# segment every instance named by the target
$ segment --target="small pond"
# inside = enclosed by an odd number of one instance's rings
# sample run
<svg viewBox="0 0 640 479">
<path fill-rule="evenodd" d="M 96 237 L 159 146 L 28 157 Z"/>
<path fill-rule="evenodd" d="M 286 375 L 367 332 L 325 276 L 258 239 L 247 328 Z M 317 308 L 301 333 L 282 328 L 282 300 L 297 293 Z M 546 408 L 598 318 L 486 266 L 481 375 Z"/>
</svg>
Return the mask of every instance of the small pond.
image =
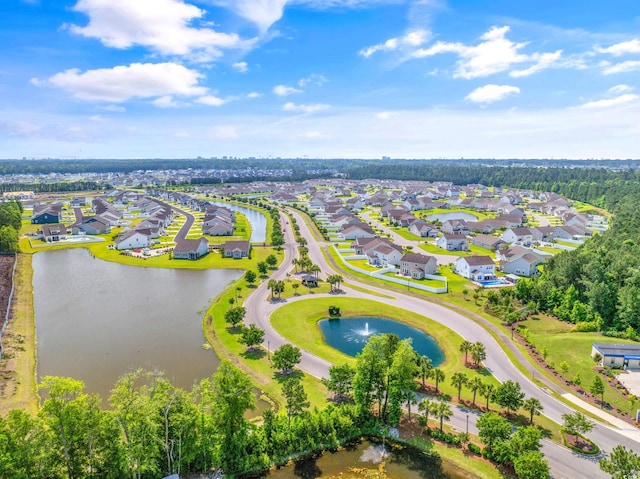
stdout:
<svg viewBox="0 0 640 479">
<path fill-rule="evenodd" d="M 413 347 L 419 355 L 427 355 L 436 367 L 444 361 L 444 354 L 434 339 L 426 333 L 397 321 L 385 318 L 373 317 L 357 317 L 355 318 L 327 319 L 321 320 L 318 324 L 328 345 L 350 356 L 356 356 L 364 347 L 370 336 L 375 334 L 390 333 L 397 335 L 401 340 L 411 338 Z"/>
<path fill-rule="evenodd" d="M 264 215 L 255 210 L 234 204 L 223 202 L 212 201 L 212 203 L 218 206 L 224 207 L 242 214 L 246 217 L 251 227 L 251 233 L 250 242 L 263 243 L 266 241 L 266 227 L 267 221 Z"/>
<path fill-rule="evenodd" d="M 412 448 L 404 448 L 390 452 L 390 448 L 368 441 L 346 447 L 346 448 L 335 453 L 327 452 L 318 457 L 310 458 L 298 461 L 294 464 L 270 472 L 263 477 L 270 479 L 314 479 L 318 478 L 333 479 L 361 479 L 368 478 L 389 479 L 463 479 L 477 476 L 463 472 L 453 464 L 439 458 L 424 454 Z M 380 471 L 381 465 L 384 471 L 384 476 Z"/>
<path fill-rule="evenodd" d="M 426 216 L 427 221 L 439 221 L 443 223 L 449 220 L 459 220 L 472 221 L 476 221 L 479 219 L 474 215 L 469 213 L 463 212 L 453 212 L 447 213 L 434 214 Z"/>
</svg>

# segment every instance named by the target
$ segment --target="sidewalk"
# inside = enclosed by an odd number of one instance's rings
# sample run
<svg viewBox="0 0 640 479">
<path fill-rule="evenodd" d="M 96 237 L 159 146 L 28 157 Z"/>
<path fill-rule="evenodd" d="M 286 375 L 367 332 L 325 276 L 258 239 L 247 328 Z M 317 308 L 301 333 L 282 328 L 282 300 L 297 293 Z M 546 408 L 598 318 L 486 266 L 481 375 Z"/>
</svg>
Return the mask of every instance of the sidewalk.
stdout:
<svg viewBox="0 0 640 479">
<path fill-rule="evenodd" d="M 640 442 L 640 430 L 632 425 L 596 407 L 569 393 L 564 393 L 562 397 L 594 415 L 600 418 L 607 423 L 615 427 L 619 433 L 635 441 Z"/>
</svg>

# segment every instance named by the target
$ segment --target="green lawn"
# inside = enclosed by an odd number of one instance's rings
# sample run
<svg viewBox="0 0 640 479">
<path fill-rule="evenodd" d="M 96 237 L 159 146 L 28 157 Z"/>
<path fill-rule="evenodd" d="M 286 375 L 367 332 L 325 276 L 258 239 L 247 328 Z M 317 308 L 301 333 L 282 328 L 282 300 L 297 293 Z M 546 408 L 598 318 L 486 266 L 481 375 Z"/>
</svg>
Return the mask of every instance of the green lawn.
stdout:
<svg viewBox="0 0 640 479">
<path fill-rule="evenodd" d="M 587 333 L 569 332 L 573 325 L 544 315 L 540 315 L 538 320 L 530 319 L 520 324 L 530 329 L 530 337 L 533 343 L 540 352 L 545 348 L 548 352 L 547 363 L 552 362 L 559 374 L 557 379 L 562 382 L 561 373 L 559 366 L 565 360 L 570 366 L 565 378 L 571 381 L 578 372 L 581 378 L 583 388 L 587 391 L 597 373 L 592 368 L 596 365 L 590 355 L 592 343 L 621 343 L 630 344 L 634 342 L 624 339 L 607 337 L 597 332 Z M 628 400 L 625 396 L 606 382 L 605 401 L 626 412 L 635 413 L 636 407 L 632 409 Z"/>
<path fill-rule="evenodd" d="M 403 238 L 412 241 L 422 241 L 425 239 L 410 232 L 407 228 L 401 227 L 391 227 L 390 229 Z"/>
<path fill-rule="evenodd" d="M 497 380 L 486 370 L 476 370 L 465 367 L 459 349 L 463 339 L 457 333 L 422 315 L 390 306 L 379 302 L 352 298 L 336 297 L 324 297 L 290 303 L 276 310 L 271 317 L 271 322 L 274 328 L 292 343 L 302 345 L 306 350 L 335 364 L 347 362 L 354 363 L 355 359 L 327 345 L 317 324 L 319 320 L 327 318 L 329 306 L 338 306 L 341 310 L 341 321 L 348 321 L 348 317 L 369 316 L 383 317 L 400 321 L 428 333 L 437 341 L 445 356 L 445 362 L 439 366 L 445 373 L 447 378 L 439 387 L 446 394 L 456 397 L 457 391 L 449 382 L 449 378 L 456 372 L 465 372 L 469 377 L 480 376 L 483 381 L 498 384 Z M 473 394 L 463 390 L 462 397 L 471 400 Z"/>
</svg>

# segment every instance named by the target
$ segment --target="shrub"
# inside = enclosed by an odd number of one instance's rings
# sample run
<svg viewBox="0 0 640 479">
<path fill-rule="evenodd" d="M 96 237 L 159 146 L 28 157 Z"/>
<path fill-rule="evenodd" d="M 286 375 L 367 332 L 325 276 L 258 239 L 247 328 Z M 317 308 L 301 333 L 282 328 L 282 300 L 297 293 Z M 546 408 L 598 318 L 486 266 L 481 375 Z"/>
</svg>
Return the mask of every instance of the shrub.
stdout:
<svg viewBox="0 0 640 479">
<path fill-rule="evenodd" d="M 331 317 L 335 317 L 340 316 L 340 308 L 336 306 L 330 306 L 328 309 L 329 314 Z"/>
<path fill-rule="evenodd" d="M 467 447 L 470 452 L 474 454 L 480 455 L 482 454 L 482 450 L 479 446 L 475 445 L 477 444 L 469 443 Z"/>
</svg>

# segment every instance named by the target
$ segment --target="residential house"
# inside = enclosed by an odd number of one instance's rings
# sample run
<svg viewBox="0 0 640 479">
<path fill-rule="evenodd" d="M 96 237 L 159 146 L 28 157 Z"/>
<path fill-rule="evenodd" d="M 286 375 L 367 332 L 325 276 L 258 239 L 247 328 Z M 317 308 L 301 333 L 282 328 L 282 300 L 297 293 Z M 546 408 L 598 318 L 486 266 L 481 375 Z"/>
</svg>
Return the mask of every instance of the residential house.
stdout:
<svg viewBox="0 0 640 479">
<path fill-rule="evenodd" d="M 111 227 L 109 221 L 104 219 L 99 215 L 95 215 L 97 216 L 84 217 L 80 223 L 73 225 L 74 234 L 84 233 L 85 234 L 92 235 L 105 234 L 111 232 Z"/>
<path fill-rule="evenodd" d="M 435 225 L 427 223 L 422 220 L 418 220 L 409 225 L 409 232 L 417 236 L 424 237 L 430 237 L 434 238 L 438 236 L 438 229 Z"/>
<path fill-rule="evenodd" d="M 250 253 L 251 246 L 249 241 L 243 240 L 238 240 L 234 241 L 228 241 L 220 246 L 224 257 L 238 259 L 248 257 Z"/>
<path fill-rule="evenodd" d="M 545 262 L 545 258 L 541 255 L 530 250 L 528 250 L 522 254 L 513 257 L 509 260 L 501 263 L 502 270 L 506 273 L 513 274 L 520 276 L 531 277 L 538 274 L 538 270 L 537 266 Z"/>
<path fill-rule="evenodd" d="M 138 230 L 129 230 L 120 234 L 115 242 L 116 249 L 121 250 L 144 248 L 151 246 L 151 232 L 147 229 L 140 229 Z"/>
<path fill-rule="evenodd" d="M 181 259 L 196 260 L 207 254 L 209 251 L 209 244 L 206 238 L 202 237 L 199 239 L 181 239 L 176 244 L 173 251 L 173 259 Z"/>
<path fill-rule="evenodd" d="M 495 236 L 481 234 L 472 238 L 471 241 L 472 244 L 480 247 L 493 250 L 497 250 L 501 246 L 507 244 L 502 240 Z"/>
<path fill-rule="evenodd" d="M 41 229 L 41 235 L 43 240 L 47 242 L 56 242 L 67 238 L 67 229 L 65 225 L 61 224 L 44 224 Z"/>
<path fill-rule="evenodd" d="M 545 227 L 542 226 L 538 227 L 533 227 L 529 228 L 531 232 L 533 242 L 552 242 L 554 237 L 553 233 L 554 231 L 554 227 L 548 226 Z"/>
<path fill-rule="evenodd" d="M 495 279 L 495 262 L 488 256 L 472 256 L 468 257 L 461 257 L 457 259 L 454 265 L 454 271 L 458 274 L 468 279 L 475 281 L 482 281 Z"/>
<path fill-rule="evenodd" d="M 357 255 L 363 255 L 367 256 L 370 264 L 378 266 L 384 266 L 391 265 L 398 266 L 402 257 L 402 248 L 385 238 L 373 237 L 375 238 L 357 238 L 352 245 L 352 247 Z"/>
<path fill-rule="evenodd" d="M 340 231 L 341 237 L 345 240 L 354 240 L 360 238 L 373 238 L 376 236 L 372 228 L 368 224 L 362 223 L 352 224 L 343 225 Z"/>
<path fill-rule="evenodd" d="M 407 253 L 402 256 L 400 264 L 401 274 L 405 276 L 409 276 L 414 279 L 423 279 L 427 275 L 432 275 L 436 273 L 437 269 L 437 261 L 435 257 L 431 256 L 413 253 Z"/>
<path fill-rule="evenodd" d="M 443 233 L 451 235 L 462 235 L 466 236 L 470 232 L 465 220 L 446 220 L 442 225 L 441 229 Z"/>
<path fill-rule="evenodd" d="M 345 203 L 347 208 L 348 208 L 353 211 L 359 211 L 363 209 L 363 204 L 360 198 L 358 197 L 353 197 L 348 199 L 347 199 Z"/>
<path fill-rule="evenodd" d="M 31 224 L 55 224 L 60 223 L 60 220 L 62 212 L 62 205 L 53 203 L 49 204 L 38 205 L 34 206 L 33 214 L 31 220 Z"/>
<path fill-rule="evenodd" d="M 466 236 L 460 235 L 444 234 L 438 238 L 436 242 L 437 246 L 448 251 L 465 251 L 469 250 L 468 242 Z"/>
<path fill-rule="evenodd" d="M 533 237 L 531 232 L 529 228 L 523 227 L 519 227 L 517 228 L 512 228 L 508 229 L 501 234 L 501 239 L 505 242 L 511 244 L 520 244 L 524 246 L 530 246 L 533 241 Z"/>
</svg>

